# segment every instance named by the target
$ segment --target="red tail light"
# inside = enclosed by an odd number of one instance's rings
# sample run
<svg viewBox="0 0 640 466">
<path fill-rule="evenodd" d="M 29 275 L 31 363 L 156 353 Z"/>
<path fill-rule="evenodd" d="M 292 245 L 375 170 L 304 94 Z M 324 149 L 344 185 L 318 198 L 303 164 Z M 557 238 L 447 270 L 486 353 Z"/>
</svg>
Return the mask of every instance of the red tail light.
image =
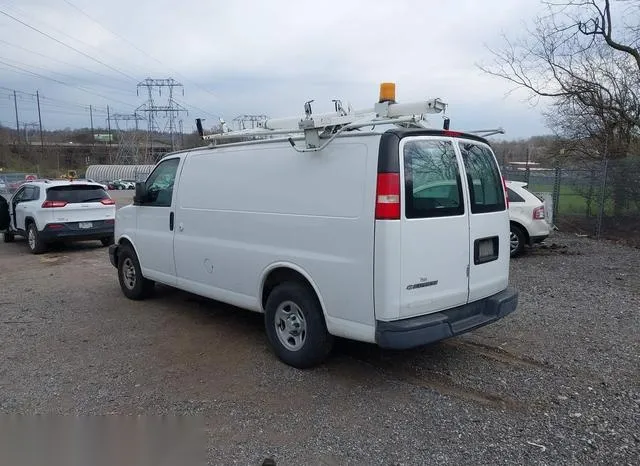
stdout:
<svg viewBox="0 0 640 466">
<path fill-rule="evenodd" d="M 376 202 L 375 215 L 377 220 L 395 220 L 400 219 L 400 173 L 379 173 L 377 180 Z"/>
<path fill-rule="evenodd" d="M 505 199 L 507 209 L 509 209 L 510 203 L 508 193 L 508 189 L 506 183 L 506 181 L 504 177 L 502 177 L 503 189 L 504 189 Z"/>
<path fill-rule="evenodd" d="M 113 199 L 109 198 L 107 198 L 100 201 L 103 205 L 114 205 L 116 203 Z"/>
<path fill-rule="evenodd" d="M 44 202 L 43 203 L 41 207 L 44 208 L 59 208 L 64 207 L 68 204 L 67 203 L 66 201 L 54 201 L 48 200 Z"/>
<path fill-rule="evenodd" d="M 536 220 L 540 220 L 545 219 L 545 210 L 544 206 L 539 206 L 533 210 L 533 219 Z"/>
<path fill-rule="evenodd" d="M 444 136 L 455 137 L 460 137 L 463 133 L 457 131 L 449 130 L 444 130 L 443 133 Z"/>
</svg>

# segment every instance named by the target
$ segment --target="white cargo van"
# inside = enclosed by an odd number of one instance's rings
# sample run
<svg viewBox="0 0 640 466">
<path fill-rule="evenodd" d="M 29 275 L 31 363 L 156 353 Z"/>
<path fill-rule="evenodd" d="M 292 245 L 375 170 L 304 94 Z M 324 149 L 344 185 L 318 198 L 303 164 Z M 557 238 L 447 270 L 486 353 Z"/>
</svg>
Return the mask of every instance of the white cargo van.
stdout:
<svg viewBox="0 0 640 466">
<path fill-rule="evenodd" d="M 474 134 L 419 127 L 423 114 L 440 112 L 437 101 L 401 105 L 381 95 L 381 100 L 371 112 L 349 112 L 337 107 L 338 113 L 315 117 L 307 104 L 307 115 L 290 128 L 286 120 L 269 120 L 254 130 L 205 136 L 216 144 L 164 156 L 144 183 L 138 183 L 133 204 L 117 210 L 114 245 L 110 249 L 110 261 L 117 269 L 122 292 L 132 300 L 148 297 L 156 282 L 264 314 L 266 333 L 275 353 L 285 363 L 300 368 L 314 366 L 326 358 L 336 336 L 403 350 L 458 335 L 495 321 L 517 309 L 517 292 L 508 286 L 510 249 L 509 217 L 503 180 L 488 141 Z M 224 144 L 224 139 L 242 136 L 254 140 Z"/>
</svg>

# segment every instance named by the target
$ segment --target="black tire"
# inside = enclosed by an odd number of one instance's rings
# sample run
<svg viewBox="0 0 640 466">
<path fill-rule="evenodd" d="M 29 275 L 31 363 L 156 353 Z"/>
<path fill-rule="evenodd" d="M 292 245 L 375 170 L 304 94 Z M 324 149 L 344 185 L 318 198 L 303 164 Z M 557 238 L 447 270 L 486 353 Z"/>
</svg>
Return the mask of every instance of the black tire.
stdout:
<svg viewBox="0 0 640 466">
<path fill-rule="evenodd" d="M 26 233 L 27 239 L 27 245 L 30 251 L 34 254 L 42 254 L 46 249 L 46 244 L 42 240 L 37 229 L 36 224 L 32 222 L 28 224 Z"/>
<path fill-rule="evenodd" d="M 524 250 L 526 242 L 526 235 L 523 229 L 519 226 L 515 224 L 511 223 L 510 228 L 510 253 L 511 257 L 515 257 L 521 254 Z"/>
<path fill-rule="evenodd" d="M 300 369 L 309 368 L 320 364 L 328 357 L 333 345 L 333 337 L 328 333 L 320 304 L 314 292 L 307 287 L 297 282 L 285 282 L 275 287 L 268 297 L 265 308 L 265 326 L 269 343 L 280 360 L 293 367 Z M 288 330 L 282 315 L 290 315 L 301 316 L 288 321 L 291 326 Z M 303 335 L 292 336 L 291 331 L 298 332 L 301 328 L 304 330 Z M 289 338 L 287 345 L 280 339 L 287 341 L 287 334 Z M 296 344 L 300 346 L 295 349 Z"/>
<path fill-rule="evenodd" d="M 119 248 L 118 255 L 118 275 L 119 281 L 123 294 L 128 298 L 132 300 L 142 300 L 151 296 L 154 290 L 155 284 L 154 282 L 143 277 L 137 256 L 131 246 L 124 245 Z"/>
<path fill-rule="evenodd" d="M 114 236 L 108 236 L 110 237 L 103 238 L 100 240 L 103 246 L 106 247 L 111 245 L 114 244 Z"/>
<path fill-rule="evenodd" d="M 11 233 L 7 232 L 4 232 L 3 235 L 3 242 L 8 243 L 12 242 L 15 240 L 15 236 Z"/>
</svg>

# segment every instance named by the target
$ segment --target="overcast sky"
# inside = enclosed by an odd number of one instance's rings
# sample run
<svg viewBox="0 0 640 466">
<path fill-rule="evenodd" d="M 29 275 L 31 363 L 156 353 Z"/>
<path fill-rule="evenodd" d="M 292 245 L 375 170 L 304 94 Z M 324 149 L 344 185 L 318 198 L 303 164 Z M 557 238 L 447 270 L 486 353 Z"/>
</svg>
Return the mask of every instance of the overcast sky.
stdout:
<svg viewBox="0 0 640 466">
<path fill-rule="evenodd" d="M 352 0 L 312 2 L 308 0 L 231 1 L 208 0 L 111 0 L 103 3 L 92 0 L 0 0 L 0 47 L 0 125 L 16 127 L 12 89 L 28 94 L 17 93 L 20 123 L 37 122 L 37 109 L 31 93 L 40 92 L 43 124 L 46 129 L 89 126 L 89 105 L 94 106 L 94 126 L 106 127 L 106 105 L 114 113 L 130 113 L 145 102 L 146 94 L 136 95 L 137 83 L 146 78 L 173 78 L 185 86 L 177 91 L 176 99 L 190 111 L 183 116 L 185 131 L 193 129 L 196 116 L 206 118 L 205 127 L 210 127 L 219 115 L 230 121 L 239 114 L 267 114 L 273 117 L 301 115 L 306 100 L 315 99 L 314 111 L 330 111 L 333 98 L 350 102 L 354 108 L 371 107 L 378 95 L 379 82 L 396 81 L 399 102 L 439 97 L 448 103 L 453 128 L 466 130 L 503 126 L 509 139 L 549 133 L 540 115 L 540 107 L 532 108 L 522 91 L 506 95 L 513 87 L 505 82 L 482 73 L 475 64 L 491 58 L 484 45 L 500 45 L 502 31 L 513 36 L 541 9 L 540 0 L 459 0 L 447 2 L 430 0 Z M 155 96 L 157 103 L 165 103 L 165 92 Z M 51 38 L 73 47 L 84 55 L 62 45 Z"/>
</svg>

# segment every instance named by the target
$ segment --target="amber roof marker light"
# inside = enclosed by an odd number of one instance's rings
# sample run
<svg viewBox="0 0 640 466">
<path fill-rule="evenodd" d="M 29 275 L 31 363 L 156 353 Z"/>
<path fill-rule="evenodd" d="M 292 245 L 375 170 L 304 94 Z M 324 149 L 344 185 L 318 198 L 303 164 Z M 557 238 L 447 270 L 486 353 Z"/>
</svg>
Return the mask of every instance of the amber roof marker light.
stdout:
<svg viewBox="0 0 640 466">
<path fill-rule="evenodd" d="M 392 103 L 396 103 L 396 87 L 395 83 L 391 82 L 384 82 L 380 84 L 379 103 L 387 102 Z"/>
</svg>

